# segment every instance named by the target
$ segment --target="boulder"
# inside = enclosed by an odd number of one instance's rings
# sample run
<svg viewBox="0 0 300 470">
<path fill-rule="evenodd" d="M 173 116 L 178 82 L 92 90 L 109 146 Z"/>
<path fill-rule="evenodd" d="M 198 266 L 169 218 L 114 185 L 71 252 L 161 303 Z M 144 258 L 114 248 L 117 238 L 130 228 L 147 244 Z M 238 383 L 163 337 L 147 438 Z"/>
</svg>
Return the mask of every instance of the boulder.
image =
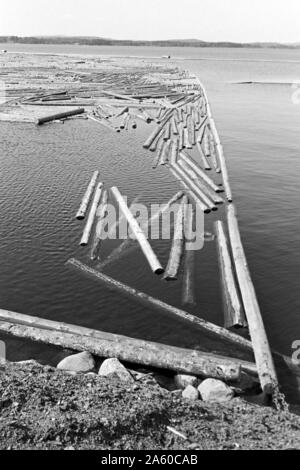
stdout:
<svg viewBox="0 0 300 470">
<path fill-rule="evenodd" d="M 226 402 L 232 399 L 234 395 L 234 391 L 227 385 L 223 382 L 219 380 L 215 379 L 206 379 L 199 385 L 198 390 L 200 394 L 203 401 L 219 402 Z"/>
<path fill-rule="evenodd" d="M 105 360 L 100 367 L 98 375 L 101 376 L 107 377 L 114 376 L 120 379 L 121 381 L 134 382 L 134 380 L 132 376 L 128 370 L 123 366 L 117 358 L 111 358 L 106 360 Z"/>
<path fill-rule="evenodd" d="M 57 369 L 71 372 L 80 373 L 85 373 L 92 372 L 95 368 L 95 361 L 92 355 L 88 352 L 83 352 L 69 356 L 64 359 L 57 365 Z"/>
<path fill-rule="evenodd" d="M 196 376 L 183 374 L 177 374 L 174 379 L 175 381 L 175 383 L 179 388 L 184 389 L 189 385 L 196 387 L 198 382 L 199 382 L 198 378 Z"/>
<path fill-rule="evenodd" d="M 182 397 L 186 399 L 193 400 L 197 400 L 199 397 L 199 393 L 197 389 L 191 385 L 188 385 L 184 390 L 182 393 Z"/>
</svg>

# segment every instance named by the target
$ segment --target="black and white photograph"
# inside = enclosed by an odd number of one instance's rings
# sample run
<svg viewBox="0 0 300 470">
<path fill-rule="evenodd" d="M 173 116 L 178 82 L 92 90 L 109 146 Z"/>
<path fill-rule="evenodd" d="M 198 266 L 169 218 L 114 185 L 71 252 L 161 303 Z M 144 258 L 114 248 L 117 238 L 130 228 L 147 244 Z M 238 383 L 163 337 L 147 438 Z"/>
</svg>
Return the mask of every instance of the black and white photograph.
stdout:
<svg viewBox="0 0 300 470">
<path fill-rule="evenodd" d="M 202 465 L 202 451 L 300 451 L 300 309 L 300 0 L 0 0 L 0 451 L 72 451 L 68 460 L 77 454 L 95 459 L 92 464 L 136 468 L 140 465 Z"/>
</svg>

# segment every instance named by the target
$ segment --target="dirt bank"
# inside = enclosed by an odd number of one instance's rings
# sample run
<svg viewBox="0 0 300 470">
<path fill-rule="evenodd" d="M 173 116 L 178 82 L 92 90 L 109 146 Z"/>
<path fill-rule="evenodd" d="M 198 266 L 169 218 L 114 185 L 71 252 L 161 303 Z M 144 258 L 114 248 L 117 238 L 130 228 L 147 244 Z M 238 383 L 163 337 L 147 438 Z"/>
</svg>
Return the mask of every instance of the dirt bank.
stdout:
<svg viewBox="0 0 300 470">
<path fill-rule="evenodd" d="M 133 383 L 121 383 L 117 380 L 90 375 L 72 375 L 35 364 L 15 364 L 5 363 L 0 366 L 0 449 L 54 449 L 61 450 L 66 448 L 83 449 L 165 449 L 187 450 L 191 449 L 300 449 L 300 417 L 290 413 L 279 413 L 271 409 L 247 403 L 240 399 L 234 399 L 226 405 L 209 404 L 198 401 L 193 402 L 182 399 L 180 392 L 170 392 L 160 387 L 150 376 L 142 375 Z M 168 425 L 185 435 L 187 439 L 179 437 L 168 430 Z"/>
</svg>

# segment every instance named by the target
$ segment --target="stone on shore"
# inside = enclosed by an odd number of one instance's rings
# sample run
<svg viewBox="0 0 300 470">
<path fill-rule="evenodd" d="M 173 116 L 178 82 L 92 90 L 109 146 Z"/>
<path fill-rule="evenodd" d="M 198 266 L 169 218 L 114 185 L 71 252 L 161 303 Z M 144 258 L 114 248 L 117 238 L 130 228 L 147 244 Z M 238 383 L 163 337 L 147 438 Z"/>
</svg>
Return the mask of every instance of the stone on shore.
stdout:
<svg viewBox="0 0 300 470">
<path fill-rule="evenodd" d="M 206 379 L 199 385 L 198 390 L 200 394 L 203 401 L 218 402 L 218 403 L 227 402 L 232 399 L 234 395 L 234 391 L 227 385 L 223 382 L 219 380 L 215 379 Z"/>
<path fill-rule="evenodd" d="M 182 395 L 182 397 L 186 399 L 193 400 L 197 400 L 199 397 L 199 393 L 197 389 L 191 385 L 189 385 L 183 390 Z"/>
<path fill-rule="evenodd" d="M 112 358 L 105 360 L 100 367 L 98 375 L 100 376 L 107 377 L 114 376 L 120 379 L 121 381 L 134 382 L 134 379 L 130 373 L 120 362 L 117 358 Z"/>
<path fill-rule="evenodd" d="M 184 389 L 189 385 L 196 387 L 197 383 L 199 382 L 197 377 L 195 376 L 183 374 L 177 374 L 175 377 L 175 384 L 182 389 Z"/>
<path fill-rule="evenodd" d="M 65 358 L 57 365 L 57 369 L 70 372 L 80 373 L 84 373 L 93 372 L 95 368 L 95 361 L 92 355 L 88 352 L 83 352 L 76 354 L 72 355 Z"/>
</svg>

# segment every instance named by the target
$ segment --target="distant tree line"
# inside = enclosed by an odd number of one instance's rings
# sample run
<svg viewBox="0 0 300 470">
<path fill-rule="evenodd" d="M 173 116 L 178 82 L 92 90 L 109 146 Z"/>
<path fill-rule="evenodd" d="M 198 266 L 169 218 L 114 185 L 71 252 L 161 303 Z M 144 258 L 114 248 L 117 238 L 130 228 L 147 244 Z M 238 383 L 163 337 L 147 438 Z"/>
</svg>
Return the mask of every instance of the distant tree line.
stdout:
<svg viewBox="0 0 300 470">
<path fill-rule="evenodd" d="M 222 42 L 209 42 L 198 40 L 171 40 L 149 41 L 119 40 L 94 37 L 74 37 L 52 36 L 30 37 L 8 36 L 0 36 L 0 43 L 40 44 L 53 44 L 101 46 L 147 46 L 170 47 L 223 47 L 238 48 L 253 47 L 260 48 L 264 47 L 273 48 L 299 48 L 300 44 L 296 44 L 292 45 L 276 43 L 244 43 Z"/>
</svg>

